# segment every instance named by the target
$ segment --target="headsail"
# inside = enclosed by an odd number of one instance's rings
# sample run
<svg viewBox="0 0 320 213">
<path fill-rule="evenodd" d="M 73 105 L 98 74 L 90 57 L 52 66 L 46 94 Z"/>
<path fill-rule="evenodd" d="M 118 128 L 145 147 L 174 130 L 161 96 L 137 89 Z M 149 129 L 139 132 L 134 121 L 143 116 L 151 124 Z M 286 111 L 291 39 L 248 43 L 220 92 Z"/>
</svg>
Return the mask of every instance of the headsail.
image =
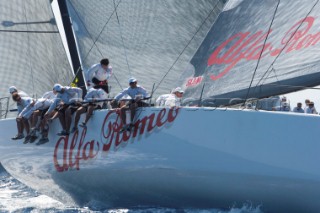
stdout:
<svg viewBox="0 0 320 213">
<path fill-rule="evenodd" d="M 202 100 L 213 105 L 228 105 L 231 98 L 236 99 L 261 98 L 303 89 L 320 84 L 320 43 L 320 20 L 318 16 L 320 9 L 320 1 L 297 1 L 283 0 L 261 1 L 244 0 L 240 1 L 229 1 L 191 61 L 189 66 L 184 75 L 184 84 L 187 88 L 186 96 L 191 100 L 198 100 L 203 88 L 203 95 Z M 260 58 L 260 53 L 264 47 L 264 50 Z"/>
<path fill-rule="evenodd" d="M 194 0 L 190 1 L 180 0 L 168 0 L 164 1 L 152 0 L 141 0 L 137 1 L 127 0 L 107 0 L 103 1 L 67 0 L 69 13 L 71 16 L 84 71 L 88 69 L 92 64 L 97 63 L 104 57 L 109 58 L 114 71 L 114 75 L 108 84 L 112 86 L 111 95 L 118 93 L 122 88 L 127 87 L 127 80 L 132 76 L 136 77 L 139 83 L 150 91 L 154 82 L 156 86 L 155 96 L 168 92 L 179 85 L 177 80 L 186 66 L 188 62 L 205 36 L 213 22 L 222 9 L 225 2 L 224 0 Z"/>
<path fill-rule="evenodd" d="M 12 0 L 10 1 L 0 0 L 0 42 L 1 46 L 0 53 L 0 72 L 1 84 L 0 91 L 1 97 L 5 96 L 9 96 L 8 88 L 13 85 L 31 95 L 35 97 L 39 97 L 45 92 L 52 89 L 52 85 L 58 82 L 62 84 L 68 84 L 72 82 L 73 76 L 55 21 L 49 0 L 38 0 L 26 1 Z"/>
</svg>

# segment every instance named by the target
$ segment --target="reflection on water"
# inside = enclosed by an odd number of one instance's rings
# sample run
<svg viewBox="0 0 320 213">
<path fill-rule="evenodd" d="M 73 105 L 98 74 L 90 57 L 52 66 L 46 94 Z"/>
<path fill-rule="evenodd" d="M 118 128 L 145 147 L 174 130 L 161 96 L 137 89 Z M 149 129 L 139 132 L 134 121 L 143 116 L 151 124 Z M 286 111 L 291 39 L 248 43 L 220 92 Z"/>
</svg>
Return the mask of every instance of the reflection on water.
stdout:
<svg viewBox="0 0 320 213">
<path fill-rule="evenodd" d="M 9 212 L 26 213 L 48 213 L 46 212 L 73 213 L 101 212 L 110 213 L 128 213 L 132 212 L 137 213 L 149 213 L 153 212 L 158 213 L 193 213 L 197 212 L 204 213 L 260 213 L 262 212 L 259 207 L 252 207 L 249 205 L 244 205 L 241 209 L 233 208 L 229 210 L 213 209 L 173 209 L 157 207 L 158 208 L 144 207 L 139 207 L 132 209 L 103 209 L 99 208 L 99 205 L 93 202 L 87 207 L 79 208 L 66 206 L 62 203 L 44 195 L 42 195 L 19 182 L 19 181 L 10 176 L 3 168 L 0 163 L 0 212 L 5 213 Z"/>
</svg>

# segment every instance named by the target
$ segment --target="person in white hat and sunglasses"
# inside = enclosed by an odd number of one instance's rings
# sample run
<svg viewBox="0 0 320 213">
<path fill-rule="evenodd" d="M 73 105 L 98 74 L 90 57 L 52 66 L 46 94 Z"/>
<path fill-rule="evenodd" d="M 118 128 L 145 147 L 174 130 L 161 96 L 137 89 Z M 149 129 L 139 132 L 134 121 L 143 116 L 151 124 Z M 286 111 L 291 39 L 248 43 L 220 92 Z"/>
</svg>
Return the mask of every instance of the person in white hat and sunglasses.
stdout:
<svg viewBox="0 0 320 213">
<path fill-rule="evenodd" d="M 72 129 L 72 132 L 78 130 L 78 126 L 77 128 L 80 118 L 81 114 L 86 113 L 85 119 L 79 126 L 83 128 L 87 128 L 87 123 L 93 114 L 93 111 L 98 109 L 102 109 L 103 103 L 101 100 L 104 100 L 105 95 L 105 91 L 102 89 L 96 89 L 92 88 L 88 90 L 88 92 L 84 98 L 84 101 L 87 102 L 77 109 L 75 117 L 74 126 Z"/>
<path fill-rule="evenodd" d="M 169 94 L 165 94 L 158 97 L 156 101 L 156 106 L 163 107 L 177 107 L 181 106 L 181 100 L 184 93 L 184 91 L 179 87 L 176 88 L 171 91 L 173 92 Z"/>
<path fill-rule="evenodd" d="M 10 139 L 14 140 L 18 140 L 24 138 L 24 130 L 26 130 L 26 133 L 29 134 L 30 128 L 28 120 L 25 119 L 20 115 L 24 108 L 25 108 L 31 103 L 33 99 L 29 97 L 22 97 L 16 92 L 15 91 L 12 95 L 12 99 L 17 103 L 18 113 L 18 115 L 16 119 L 18 134 Z"/>
<path fill-rule="evenodd" d="M 55 100 L 51 105 L 48 110 L 46 114 L 48 114 L 52 112 L 55 108 L 58 108 L 59 118 L 61 124 L 63 129 L 60 133 L 57 134 L 60 136 L 64 136 L 69 135 L 69 131 L 71 123 L 72 115 L 81 105 L 80 103 L 82 100 L 82 94 L 83 92 L 81 88 L 75 87 L 63 86 L 59 84 L 55 84 L 53 88 L 54 91 L 57 92 L 57 96 Z"/>
<path fill-rule="evenodd" d="M 113 101 L 114 103 L 114 101 L 118 102 L 121 98 L 127 95 L 132 99 L 123 106 L 121 108 L 121 117 L 123 125 L 123 127 L 120 131 L 124 131 L 126 130 L 130 131 L 132 126 L 133 126 L 133 122 L 136 110 L 139 107 L 146 107 L 150 105 L 142 101 L 144 100 L 142 99 L 149 98 L 149 95 L 147 91 L 141 86 L 137 84 L 137 79 L 133 78 L 130 78 L 128 84 L 129 82 L 129 87 L 125 89 L 117 95 L 115 97 Z M 126 122 L 126 111 L 127 111 L 131 112 L 130 121 Z"/>
</svg>

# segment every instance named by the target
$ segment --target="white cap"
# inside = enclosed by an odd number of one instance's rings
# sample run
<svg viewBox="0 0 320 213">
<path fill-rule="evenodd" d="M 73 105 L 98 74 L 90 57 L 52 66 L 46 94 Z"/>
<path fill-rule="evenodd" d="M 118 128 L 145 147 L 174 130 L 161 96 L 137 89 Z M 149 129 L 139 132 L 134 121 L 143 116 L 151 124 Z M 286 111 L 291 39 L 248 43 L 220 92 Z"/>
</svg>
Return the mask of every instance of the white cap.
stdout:
<svg viewBox="0 0 320 213">
<path fill-rule="evenodd" d="M 53 88 L 53 90 L 57 91 L 55 92 L 60 92 L 62 90 L 63 86 L 59 84 L 55 84 Z"/>
<path fill-rule="evenodd" d="M 9 86 L 9 93 L 11 94 L 15 92 L 17 92 L 17 88 L 15 86 L 11 86 L 10 88 Z"/>
<path fill-rule="evenodd" d="M 132 77 L 132 78 L 129 79 L 129 84 L 135 82 L 137 82 L 137 79 L 136 79 Z"/>
<path fill-rule="evenodd" d="M 180 88 L 182 87 L 178 87 L 174 89 L 172 93 L 179 92 L 180 93 L 184 93 L 184 91 Z"/>
</svg>

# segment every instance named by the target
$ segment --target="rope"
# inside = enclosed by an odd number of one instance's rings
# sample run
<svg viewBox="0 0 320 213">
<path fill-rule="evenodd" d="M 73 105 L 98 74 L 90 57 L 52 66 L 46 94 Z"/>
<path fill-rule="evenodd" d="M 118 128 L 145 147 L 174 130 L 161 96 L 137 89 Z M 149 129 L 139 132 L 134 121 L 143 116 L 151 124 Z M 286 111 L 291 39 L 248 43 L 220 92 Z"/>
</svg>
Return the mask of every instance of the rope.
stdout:
<svg viewBox="0 0 320 213">
<path fill-rule="evenodd" d="M 250 89 L 252 85 L 254 78 L 260 62 L 261 58 L 262 55 L 265 47 L 266 42 L 269 36 L 271 28 L 275 18 L 275 16 L 277 12 L 280 2 L 280 0 L 278 0 L 278 2 L 272 18 L 269 28 L 267 32 L 267 35 L 264 41 L 262 49 L 260 53 L 259 58 L 256 65 L 251 81 L 248 89 L 247 92 L 245 99 L 245 103 L 246 102 L 249 95 Z"/>
<path fill-rule="evenodd" d="M 70 0 L 69 1 L 69 2 L 75 13 L 90 37 L 93 42 L 93 44 L 84 58 L 83 61 L 85 61 L 89 55 L 94 46 L 96 46 L 97 49 L 101 56 L 102 57 L 104 57 L 100 49 L 96 44 L 96 43 L 100 37 L 102 33 L 111 19 L 111 18 L 115 12 L 115 10 L 113 11 L 104 25 L 102 29 L 99 33 L 96 39 L 93 39 L 93 38 L 86 26 L 80 17 L 78 13 L 73 5 Z M 123 89 L 114 72 L 113 75 L 121 89 L 123 90 Z M 121 0 L 120 0 L 115 9 L 118 7 L 121 2 Z"/>
<path fill-rule="evenodd" d="M 169 73 L 177 62 L 183 53 L 190 44 L 192 40 L 193 40 L 195 36 L 199 31 L 210 16 L 213 12 L 214 10 L 217 6 L 219 2 L 218 0 L 217 3 L 215 5 L 204 20 L 200 26 L 193 35 L 191 39 L 190 39 L 186 45 L 180 53 L 176 59 L 170 67 L 169 69 L 162 78 L 159 83 L 155 89 L 155 92 L 159 87 L 161 83 L 162 83 L 165 78 Z"/>
<path fill-rule="evenodd" d="M 70 0 L 69 1 L 69 2 L 78 18 L 87 32 L 93 42 L 93 44 L 86 55 L 83 60 L 86 60 L 94 46 L 96 46 L 97 49 L 101 56 L 103 57 L 103 55 L 99 48 L 96 44 L 96 43 L 100 37 L 105 28 L 111 19 L 111 18 L 113 15 L 115 11 L 113 11 L 111 15 L 109 17 L 107 21 L 104 25 L 102 29 L 99 33 L 96 39 L 93 38 L 86 26 L 79 15 L 79 14 L 75 8 Z M 120 4 L 121 0 L 120 0 L 117 6 Z"/>
<path fill-rule="evenodd" d="M 127 65 L 128 67 L 129 75 L 132 76 L 130 68 L 128 61 L 127 53 L 126 48 L 124 42 L 124 40 L 122 30 L 119 19 L 117 11 L 117 6 L 116 8 L 115 0 L 113 0 L 114 5 L 114 9 L 115 11 L 118 24 L 120 30 L 120 34 L 122 42 L 123 47 L 126 60 Z"/>
<path fill-rule="evenodd" d="M 205 86 L 205 83 L 204 83 L 201 91 L 198 105 L 200 108 L 202 106 L 201 101 L 202 103 L 202 98 Z"/>
</svg>

